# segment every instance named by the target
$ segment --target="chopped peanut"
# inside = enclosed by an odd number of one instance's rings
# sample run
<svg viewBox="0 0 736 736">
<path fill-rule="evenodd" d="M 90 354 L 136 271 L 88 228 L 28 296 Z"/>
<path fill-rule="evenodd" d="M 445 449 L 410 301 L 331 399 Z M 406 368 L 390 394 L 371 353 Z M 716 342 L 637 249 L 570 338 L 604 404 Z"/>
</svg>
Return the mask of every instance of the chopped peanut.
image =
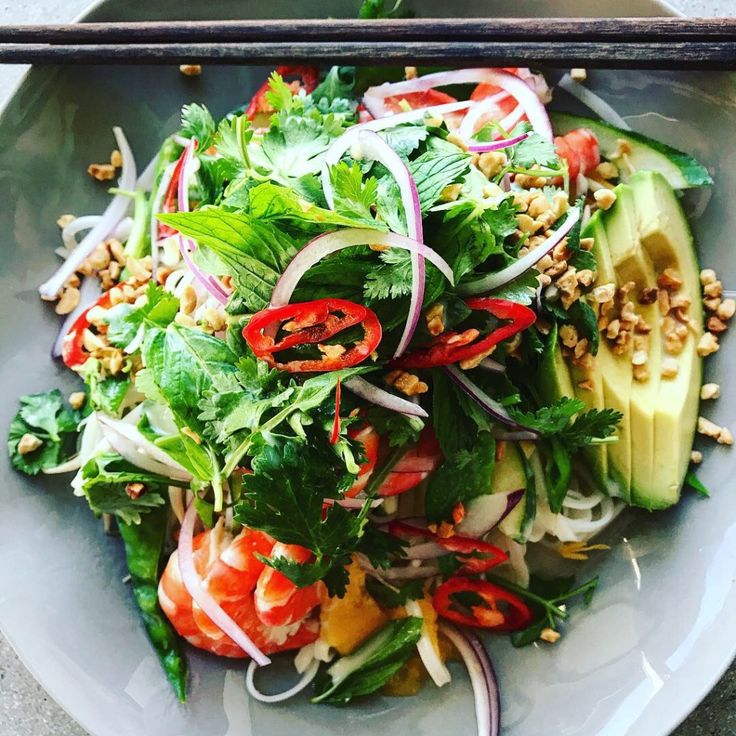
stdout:
<svg viewBox="0 0 736 736">
<path fill-rule="evenodd" d="M 679 273 L 675 269 L 667 268 L 657 277 L 657 283 L 659 287 L 672 291 L 677 291 L 682 287 L 683 283 Z"/>
<path fill-rule="evenodd" d="M 736 311 L 736 299 L 728 298 L 722 301 L 716 310 L 716 315 L 720 320 L 727 321 L 731 319 Z"/>
<path fill-rule="evenodd" d="M 202 66 L 198 64 L 181 64 L 179 68 L 180 73 L 187 77 L 197 76 L 201 75 L 202 71 Z"/>
<path fill-rule="evenodd" d="M 483 174 L 490 180 L 499 174 L 507 162 L 507 155 L 502 151 L 490 151 L 481 154 L 478 160 L 478 167 Z"/>
<path fill-rule="evenodd" d="M 676 358 L 671 357 L 667 357 L 663 359 L 661 367 L 661 376 L 664 378 L 672 378 L 676 377 L 679 371 L 679 364 Z"/>
<path fill-rule="evenodd" d="M 542 630 L 539 637 L 543 641 L 552 644 L 556 643 L 561 637 L 561 634 L 557 631 L 551 628 L 547 627 Z"/>
<path fill-rule="evenodd" d="M 55 310 L 56 314 L 61 315 L 65 315 L 69 314 L 79 305 L 80 299 L 80 292 L 78 288 L 74 287 L 70 287 L 65 289 L 59 301 L 56 305 Z"/>
<path fill-rule="evenodd" d="M 195 311 L 197 304 L 197 295 L 196 291 L 192 285 L 188 284 L 182 291 L 180 299 L 180 311 L 186 315 L 190 315 Z"/>
<path fill-rule="evenodd" d="M 708 437 L 716 439 L 719 437 L 722 428 L 713 422 L 701 416 L 698 417 L 697 428 L 698 433 L 702 434 Z"/>
<path fill-rule="evenodd" d="M 64 214 L 58 217 L 56 222 L 59 228 L 62 229 L 64 228 L 76 219 L 76 216 L 72 214 Z"/>
<path fill-rule="evenodd" d="M 419 379 L 416 375 L 400 370 L 393 370 L 384 377 L 384 381 L 390 386 L 392 386 L 403 393 L 408 396 L 412 396 L 428 392 L 428 385 Z"/>
<path fill-rule="evenodd" d="M 713 383 L 705 383 L 701 388 L 700 392 L 700 396 L 701 400 L 714 400 L 720 398 L 720 388 L 719 384 Z"/>
<path fill-rule="evenodd" d="M 39 448 L 42 444 L 42 440 L 30 433 L 25 433 L 20 439 L 17 446 L 17 450 L 20 455 L 26 455 Z"/>
<path fill-rule="evenodd" d="M 711 333 L 718 334 L 726 331 L 728 327 L 726 323 L 721 320 L 716 316 L 711 316 L 707 321 L 707 328 Z"/>
<path fill-rule="evenodd" d="M 115 167 L 111 164 L 105 163 L 107 164 L 90 164 L 87 169 L 88 174 L 99 181 L 111 181 L 115 176 Z"/>
<path fill-rule="evenodd" d="M 723 287 L 720 281 L 716 280 L 716 281 L 706 284 L 703 288 L 703 292 L 706 296 L 711 297 L 721 297 L 723 292 Z"/>
<path fill-rule="evenodd" d="M 133 500 L 136 500 L 145 493 L 146 489 L 145 485 L 140 482 L 133 482 L 126 484 L 125 489 L 126 494 Z"/>
<path fill-rule="evenodd" d="M 339 358 L 346 352 L 346 348 L 342 345 L 338 344 L 334 345 L 318 344 L 317 346 L 319 351 L 324 355 L 326 359 L 334 360 Z"/>
<path fill-rule="evenodd" d="M 110 159 L 110 164 L 117 168 L 122 167 L 123 161 L 122 155 L 120 151 L 116 149 L 111 152 Z"/>
<path fill-rule="evenodd" d="M 718 443 L 728 445 L 730 446 L 734 444 L 734 439 L 732 434 L 728 428 L 722 427 L 717 440 Z"/>
<path fill-rule="evenodd" d="M 570 71 L 570 76 L 574 81 L 579 83 L 584 82 L 587 78 L 587 70 L 584 68 L 572 68 Z"/>
<path fill-rule="evenodd" d="M 74 392 L 70 395 L 68 399 L 70 406 L 74 409 L 80 409 L 84 405 L 86 398 L 86 394 L 83 390 L 78 392 Z"/>
<path fill-rule="evenodd" d="M 594 193 L 594 198 L 599 207 L 604 210 L 610 209 L 616 201 L 616 194 L 612 191 L 608 189 L 600 189 Z"/>
<path fill-rule="evenodd" d="M 691 452 L 690 460 L 694 464 L 699 464 L 702 462 L 703 458 L 702 452 L 695 450 Z"/>
<path fill-rule="evenodd" d="M 718 351 L 720 346 L 716 336 L 709 332 L 705 332 L 700 339 L 697 346 L 697 353 L 702 357 L 708 356 Z"/>
<path fill-rule="evenodd" d="M 703 286 L 712 283 L 716 281 L 716 275 L 714 270 L 710 269 L 703 269 L 700 273 L 700 281 Z"/>
<path fill-rule="evenodd" d="M 468 151 L 468 146 L 465 140 L 455 133 L 451 133 L 446 138 L 447 142 L 451 143 L 460 148 L 464 151 Z"/>
</svg>

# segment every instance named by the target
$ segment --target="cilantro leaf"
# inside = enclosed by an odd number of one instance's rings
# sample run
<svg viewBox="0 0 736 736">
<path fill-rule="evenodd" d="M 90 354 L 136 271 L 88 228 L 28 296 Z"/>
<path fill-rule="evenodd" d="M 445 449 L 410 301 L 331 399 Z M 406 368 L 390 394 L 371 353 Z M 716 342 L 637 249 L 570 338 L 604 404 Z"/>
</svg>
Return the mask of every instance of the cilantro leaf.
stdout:
<svg viewBox="0 0 736 736">
<path fill-rule="evenodd" d="M 290 111 L 294 103 L 294 96 L 292 87 L 286 82 L 278 72 L 273 71 L 269 77 L 268 90 L 266 93 L 266 101 L 275 111 Z"/>
<path fill-rule="evenodd" d="M 329 174 L 334 194 L 334 203 L 335 211 L 344 216 L 361 222 L 365 222 L 374 227 L 379 224 L 380 229 L 385 229 L 385 225 L 374 220 L 372 212 L 377 200 L 378 180 L 374 177 L 369 177 L 364 180 L 360 166 L 356 162 L 349 166 L 344 162 L 340 162 L 330 168 Z"/>
<path fill-rule="evenodd" d="M 375 267 L 365 276 L 364 294 L 367 300 L 395 299 L 407 295 L 411 292 L 412 276 L 411 256 L 404 251 L 397 248 L 393 248 L 380 253 L 381 264 Z"/>
<path fill-rule="evenodd" d="M 405 605 L 408 601 L 413 600 L 421 599 L 425 596 L 424 589 L 425 580 L 416 580 L 410 581 L 401 585 L 393 585 L 389 586 L 380 580 L 372 577 L 366 577 L 366 589 L 370 596 L 384 608 L 394 608 Z"/>
<path fill-rule="evenodd" d="M 336 100 L 345 99 L 351 99 L 355 96 L 356 68 L 351 66 L 332 66 L 324 79 L 313 91 L 310 96 L 318 105 L 324 100 L 331 103 Z"/>
<path fill-rule="evenodd" d="M 594 254 L 590 251 L 585 250 L 580 246 L 582 223 L 583 218 L 582 215 L 585 203 L 583 197 L 580 197 L 574 206 L 579 209 L 579 215 L 578 219 L 566 237 L 567 248 L 573 255 L 568 259 L 568 263 L 573 266 L 579 271 L 586 270 L 596 271 L 597 266 Z"/>
<path fill-rule="evenodd" d="M 508 155 L 513 166 L 528 169 L 535 165 L 554 168 L 559 168 L 559 160 L 554 143 L 532 130 L 524 140 L 512 147 Z M 513 133 L 518 133 L 519 126 Z"/>
<path fill-rule="evenodd" d="M 187 213 L 159 215 L 159 220 L 173 227 L 183 234 L 195 238 L 201 247 L 210 249 L 225 265 L 233 278 L 239 295 L 248 309 L 254 312 L 266 307 L 278 278 L 296 253 L 300 244 L 298 240 L 281 231 L 272 223 L 258 220 L 250 214 L 230 212 L 217 208 L 207 208 Z"/>
<path fill-rule="evenodd" d="M 560 438 L 570 450 L 575 450 L 590 444 L 596 440 L 602 440 L 614 435 L 616 427 L 623 417 L 621 413 L 612 409 L 606 409 L 600 410 L 592 409 L 579 415 L 572 424 L 560 433 Z"/>
<path fill-rule="evenodd" d="M 71 408 L 65 405 L 61 393 L 57 388 L 48 392 L 32 394 L 21 397 L 19 410 L 11 422 L 8 435 L 8 450 L 13 467 L 29 475 L 35 475 L 64 461 L 73 454 L 78 425 L 82 418 L 82 412 Z M 25 435 L 30 435 L 38 445 L 33 450 L 20 454 L 18 447 Z"/>
<path fill-rule="evenodd" d="M 363 0 L 359 12 L 359 18 L 364 19 L 392 18 L 409 17 L 413 17 L 413 12 L 408 10 L 401 10 L 402 0 L 396 0 L 392 8 L 386 8 L 386 0 Z"/>
<path fill-rule="evenodd" d="M 82 488 L 92 511 L 97 514 L 108 513 L 114 514 L 127 524 L 140 524 L 142 515 L 154 508 L 165 505 L 165 501 L 162 494 L 168 486 L 176 482 L 161 476 L 145 472 L 129 463 L 116 453 L 104 453 L 94 457 L 85 464 L 82 470 Z M 126 485 L 140 482 L 144 487 L 142 493 L 137 497 L 126 490 Z"/>
<path fill-rule="evenodd" d="M 426 140 L 429 135 L 429 131 L 425 124 L 405 124 L 381 132 L 381 136 L 392 149 L 401 157 L 406 158 L 417 149 L 422 142 Z"/>
<path fill-rule="evenodd" d="M 214 139 L 215 131 L 215 122 L 210 112 L 205 106 L 194 103 L 183 106 L 181 116 L 181 132 L 184 137 L 191 138 L 196 138 L 198 142 L 198 150 L 203 151 L 207 149 L 211 146 Z"/>
</svg>

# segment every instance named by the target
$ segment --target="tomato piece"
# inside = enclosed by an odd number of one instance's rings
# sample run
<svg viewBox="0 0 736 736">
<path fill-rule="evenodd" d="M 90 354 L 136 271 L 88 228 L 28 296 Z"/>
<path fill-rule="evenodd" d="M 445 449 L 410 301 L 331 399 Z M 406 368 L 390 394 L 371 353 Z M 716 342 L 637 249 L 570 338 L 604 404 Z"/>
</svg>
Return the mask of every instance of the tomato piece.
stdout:
<svg viewBox="0 0 736 736">
<path fill-rule="evenodd" d="M 430 345 L 407 354 L 392 362 L 393 367 L 420 369 L 447 365 L 474 358 L 488 352 L 497 344 L 528 328 L 535 322 L 536 314 L 526 306 L 506 300 L 489 297 L 477 297 L 465 300 L 466 305 L 473 311 L 482 310 L 502 320 L 510 320 L 510 322 L 494 330 L 483 338 L 477 339 L 480 335 L 476 329 L 466 330 L 462 333 L 448 331 L 438 336 Z"/>
<path fill-rule="evenodd" d="M 601 162 L 599 146 L 597 139 L 593 132 L 584 128 L 574 130 L 563 136 L 554 137 L 554 141 L 558 155 L 567 162 L 570 181 L 574 182 L 580 173 L 587 175 Z"/>
<path fill-rule="evenodd" d="M 406 111 L 406 104 L 412 109 L 420 109 L 449 103 L 456 102 L 457 99 L 445 93 L 435 89 L 428 90 L 393 96 L 384 98 L 384 103 L 387 109 L 394 113 L 400 113 Z"/>
<path fill-rule="evenodd" d="M 256 355 L 274 367 L 291 372 L 309 372 L 334 370 L 354 366 L 366 359 L 379 344 L 382 334 L 380 322 L 374 312 L 367 307 L 342 299 L 325 298 L 308 302 L 291 304 L 277 308 L 267 308 L 253 316 L 243 331 L 243 337 Z M 274 357 L 275 352 L 309 344 L 315 344 L 322 349 L 323 355 L 321 359 L 292 360 L 285 363 L 278 362 Z M 348 347 L 338 345 L 322 346 L 323 342 L 350 327 L 360 324 L 365 332 L 362 339 Z M 281 331 L 287 335 L 275 339 Z"/>
<path fill-rule="evenodd" d="M 274 70 L 285 80 L 290 77 L 297 77 L 289 85 L 294 93 L 303 88 L 309 94 L 317 87 L 319 76 L 318 67 L 305 65 L 283 65 Z M 270 81 L 266 80 L 259 88 L 251 99 L 244 113 L 252 122 L 258 119 L 267 124 L 267 116 L 273 115 L 274 110 L 268 102 L 266 96 L 270 88 Z"/>
<path fill-rule="evenodd" d="M 529 626 L 533 618 L 531 610 L 518 596 L 499 586 L 486 581 L 463 577 L 453 577 L 438 587 L 433 596 L 433 606 L 440 616 L 461 625 L 477 628 L 483 628 L 503 632 L 515 631 Z"/>
<path fill-rule="evenodd" d="M 346 497 L 354 497 L 364 490 L 372 474 L 378 459 L 380 438 L 373 426 L 369 424 L 366 424 L 361 427 L 351 427 L 348 431 L 348 437 L 361 442 L 366 458 L 365 462 L 361 464 L 357 479 L 353 485 L 345 494 Z"/>
</svg>

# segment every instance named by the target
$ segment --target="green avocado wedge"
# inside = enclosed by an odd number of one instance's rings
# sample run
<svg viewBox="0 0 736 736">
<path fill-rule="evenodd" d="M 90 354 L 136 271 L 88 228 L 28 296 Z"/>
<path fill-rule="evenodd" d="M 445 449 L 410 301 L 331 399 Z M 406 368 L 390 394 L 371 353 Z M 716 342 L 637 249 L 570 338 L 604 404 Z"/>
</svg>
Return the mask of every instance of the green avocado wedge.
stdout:
<svg viewBox="0 0 736 736">
<path fill-rule="evenodd" d="M 638 326 L 632 328 L 632 348 L 626 354 L 632 376 L 629 410 L 631 426 L 631 503 L 638 504 L 648 497 L 653 481 L 654 463 L 654 418 L 657 411 L 663 349 L 659 324 L 660 319 L 657 304 L 643 304 L 641 297 L 646 290 L 657 290 L 657 277 L 653 263 L 642 245 L 639 236 L 636 209 L 632 187 L 621 183 L 614 191 L 617 196 L 614 206 L 603 215 L 610 253 L 619 287 L 630 286 L 629 296 L 639 320 L 643 319 L 648 333 L 642 332 Z"/>
<path fill-rule="evenodd" d="M 634 131 L 623 130 L 603 121 L 567 113 L 553 112 L 550 115 L 556 135 L 564 135 L 572 130 L 583 127 L 591 130 L 597 137 L 602 156 L 616 164 L 621 172 L 621 180 L 627 183 L 636 171 L 655 171 L 661 173 L 674 189 L 685 189 L 709 185 L 713 182 L 708 170 L 692 156 Z M 628 146 L 629 150 L 625 157 L 621 156 L 619 141 L 624 141 Z"/>
<path fill-rule="evenodd" d="M 659 384 L 654 421 L 653 475 L 650 485 L 645 489 L 638 489 L 632 501 L 637 505 L 652 509 L 665 508 L 677 502 L 688 466 L 698 416 L 699 392 L 702 381 L 702 360 L 695 350 L 702 331 L 703 314 L 700 296 L 699 266 L 691 230 L 677 196 L 663 175 L 657 172 L 639 172 L 630 180 L 636 207 L 637 223 L 641 243 L 659 274 L 668 268 L 676 270 L 683 282 L 681 292 L 689 296 L 691 303 L 688 309 L 691 325 L 680 352 L 676 355 L 662 354 L 677 362 L 677 374 L 672 377 L 662 377 Z"/>
</svg>

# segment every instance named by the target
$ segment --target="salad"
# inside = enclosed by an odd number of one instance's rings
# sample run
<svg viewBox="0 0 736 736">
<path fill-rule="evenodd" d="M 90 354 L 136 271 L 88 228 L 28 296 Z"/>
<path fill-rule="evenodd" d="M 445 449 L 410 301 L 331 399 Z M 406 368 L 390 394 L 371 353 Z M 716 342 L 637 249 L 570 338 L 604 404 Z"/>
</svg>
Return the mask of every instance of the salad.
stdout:
<svg viewBox="0 0 736 736">
<path fill-rule="evenodd" d="M 85 383 L 66 400 L 58 389 L 22 397 L 7 440 L 13 466 L 28 475 L 70 473 L 72 489 L 124 544 L 131 588 L 147 632 L 178 699 L 186 700 L 187 670 L 184 642 L 222 657 L 248 659 L 249 694 L 265 702 L 283 701 L 310 687 L 312 703 L 341 704 L 376 693 L 406 695 L 450 682 L 449 658 L 466 662 L 474 690 L 479 734 L 499 733 L 499 694 L 480 633 L 510 635 L 513 646 L 557 642 L 573 609 L 588 605 L 598 582 L 566 574 L 580 561 L 607 553 L 598 537 L 628 505 L 655 511 L 677 504 L 684 485 L 708 495 L 690 469 L 703 459 L 692 447 L 696 430 L 724 445 L 734 442 L 729 430 L 699 416 L 699 401 L 718 397 L 717 384 L 701 385 L 702 358 L 715 352 L 736 308 L 712 270 L 700 270 L 680 191 L 712 183 L 707 170 L 688 155 L 636 133 L 582 83 L 581 69 L 558 84 L 593 109 L 593 118 L 547 110 L 552 94 L 543 76 L 523 68 L 477 68 L 419 74 L 345 68 L 279 67 L 246 105 L 217 121 L 202 104 L 185 105 L 180 126 L 141 174 L 122 130 L 116 128 L 112 161 L 89 168 L 102 181 L 121 175 L 102 216 L 61 216 L 63 264 L 39 289 L 65 319 L 52 352 Z M 297 682 L 282 693 L 266 694 L 257 689 L 257 670 L 283 651 L 293 656 Z"/>
</svg>

